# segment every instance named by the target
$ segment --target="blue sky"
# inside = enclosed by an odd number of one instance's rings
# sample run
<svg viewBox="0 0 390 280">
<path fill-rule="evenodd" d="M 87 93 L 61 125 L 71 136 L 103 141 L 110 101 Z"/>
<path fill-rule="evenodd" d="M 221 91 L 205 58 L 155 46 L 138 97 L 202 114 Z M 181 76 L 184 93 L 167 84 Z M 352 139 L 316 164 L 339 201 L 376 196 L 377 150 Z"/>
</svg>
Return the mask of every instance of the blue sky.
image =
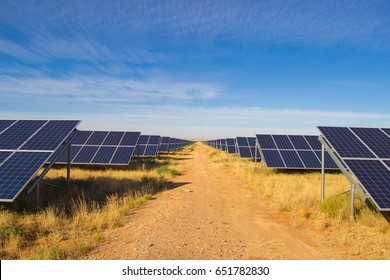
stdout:
<svg viewBox="0 0 390 280">
<path fill-rule="evenodd" d="M 0 118 L 15 118 L 82 119 L 81 129 L 141 131 L 145 134 L 158 134 L 185 138 L 206 139 L 242 136 L 251 136 L 257 133 L 303 133 L 318 134 L 316 125 L 390 127 L 390 1 L 235 1 L 231 0 L 189 1 L 183 0 L 161 1 L 10 1 L 0 0 Z"/>
</svg>

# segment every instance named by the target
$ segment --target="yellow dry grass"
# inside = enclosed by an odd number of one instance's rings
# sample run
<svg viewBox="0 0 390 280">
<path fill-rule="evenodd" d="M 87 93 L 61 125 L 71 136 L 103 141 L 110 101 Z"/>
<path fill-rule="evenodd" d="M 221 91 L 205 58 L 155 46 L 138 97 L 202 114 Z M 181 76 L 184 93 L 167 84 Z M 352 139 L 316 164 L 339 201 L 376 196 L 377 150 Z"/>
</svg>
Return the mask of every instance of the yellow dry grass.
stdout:
<svg viewBox="0 0 390 280">
<path fill-rule="evenodd" d="M 67 191 L 47 187 L 41 188 L 41 208 L 37 212 L 29 210 L 28 206 L 33 203 L 29 202 L 34 196 L 22 197 L 27 208 L 22 211 L 7 210 L 5 204 L 0 212 L 0 259 L 79 259 L 104 240 L 110 230 L 123 226 L 126 218 L 131 212 L 134 207 L 138 207 L 151 198 L 153 194 L 168 187 L 175 174 L 179 173 L 180 166 L 169 165 L 169 161 L 156 162 L 154 163 L 140 164 L 137 168 L 133 169 L 72 168 L 71 176 L 72 180 L 71 189 Z M 66 185 L 66 168 L 51 169 L 45 178 L 45 182 L 61 185 Z M 162 163 L 165 168 L 158 168 Z M 171 172 L 163 172 L 167 169 Z"/>
<path fill-rule="evenodd" d="M 379 213 L 371 209 L 356 195 L 355 208 L 356 213 L 355 220 L 350 221 L 350 198 L 349 193 L 343 193 L 351 188 L 349 183 L 343 174 L 333 173 L 326 174 L 326 189 L 325 202 L 321 204 L 321 172 L 278 172 L 259 163 L 255 164 L 253 161 L 243 159 L 204 145 L 205 150 L 214 162 L 224 165 L 229 171 L 244 182 L 246 187 L 267 201 L 268 205 L 283 213 L 290 213 L 290 223 L 298 227 L 305 225 L 309 226 L 325 238 L 329 247 L 338 248 L 344 259 L 390 259 L 390 226 L 387 220 Z"/>
</svg>

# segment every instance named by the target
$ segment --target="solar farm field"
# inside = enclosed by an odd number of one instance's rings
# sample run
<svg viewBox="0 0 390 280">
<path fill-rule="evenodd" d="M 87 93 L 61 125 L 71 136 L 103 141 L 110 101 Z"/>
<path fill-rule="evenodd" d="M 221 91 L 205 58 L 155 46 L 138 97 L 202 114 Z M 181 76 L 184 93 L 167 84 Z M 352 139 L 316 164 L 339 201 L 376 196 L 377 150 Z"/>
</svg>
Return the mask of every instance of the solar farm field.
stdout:
<svg viewBox="0 0 390 280">
<path fill-rule="evenodd" d="M 321 173 L 317 171 L 301 172 L 277 171 L 197 142 L 192 145 L 152 160 L 140 160 L 125 168 L 86 167 L 72 168 L 72 187 L 63 201 L 64 191 L 53 188 L 42 188 L 40 195 L 40 208 L 35 208 L 32 196 L 21 197 L 20 201 L 1 212 L 1 259 L 390 259 L 390 226 L 385 217 L 369 208 L 365 203 L 357 198 L 355 202 L 356 214 L 354 222 L 349 219 L 349 194 L 341 194 L 351 187 L 344 175 L 337 172 L 328 172 L 326 183 L 326 201 L 321 205 Z M 50 170 L 45 179 L 46 183 L 65 184 L 66 168 L 58 167 Z"/>
</svg>

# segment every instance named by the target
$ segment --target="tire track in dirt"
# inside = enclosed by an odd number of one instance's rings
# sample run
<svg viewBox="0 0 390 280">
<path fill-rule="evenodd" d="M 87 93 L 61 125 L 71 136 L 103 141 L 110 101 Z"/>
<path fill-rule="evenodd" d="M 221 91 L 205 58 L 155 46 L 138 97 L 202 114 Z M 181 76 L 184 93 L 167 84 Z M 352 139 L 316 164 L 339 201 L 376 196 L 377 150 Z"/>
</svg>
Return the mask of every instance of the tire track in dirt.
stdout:
<svg viewBox="0 0 390 280">
<path fill-rule="evenodd" d="M 86 258 L 91 259 L 331 259 L 335 258 L 334 252 L 330 252 L 316 236 L 314 232 L 304 228 L 291 226 L 284 220 L 280 219 L 280 214 L 271 209 L 239 180 L 227 172 L 223 165 L 219 165 L 213 162 L 200 144 L 196 144 L 193 152 L 189 155 L 184 155 L 184 175 L 178 176 L 174 182 L 176 187 L 158 194 L 144 206 L 134 212 L 124 227 L 114 230 L 106 243 L 99 247 Z"/>
</svg>

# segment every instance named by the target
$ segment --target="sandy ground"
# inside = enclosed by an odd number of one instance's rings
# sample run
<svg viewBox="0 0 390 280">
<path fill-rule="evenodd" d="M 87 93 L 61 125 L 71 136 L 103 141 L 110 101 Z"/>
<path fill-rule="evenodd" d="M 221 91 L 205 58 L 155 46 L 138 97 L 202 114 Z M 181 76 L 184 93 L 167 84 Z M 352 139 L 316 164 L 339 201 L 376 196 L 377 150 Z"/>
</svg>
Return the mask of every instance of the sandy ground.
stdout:
<svg viewBox="0 0 390 280">
<path fill-rule="evenodd" d="M 184 174 L 176 178 L 173 188 L 158 194 L 154 198 L 132 214 L 124 227 L 114 230 L 106 242 L 86 257 L 90 259 L 192 259 L 337 259 L 337 252 L 328 248 L 317 234 L 304 226 L 297 226 L 285 215 L 279 213 L 271 208 L 247 188 L 243 188 L 243 183 L 226 171 L 224 167 L 213 162 L 200 145 L 196 145 L 194 151 L 190 154 L 183 154 L 181 159 L 184 166 Z"/>
</svg>

